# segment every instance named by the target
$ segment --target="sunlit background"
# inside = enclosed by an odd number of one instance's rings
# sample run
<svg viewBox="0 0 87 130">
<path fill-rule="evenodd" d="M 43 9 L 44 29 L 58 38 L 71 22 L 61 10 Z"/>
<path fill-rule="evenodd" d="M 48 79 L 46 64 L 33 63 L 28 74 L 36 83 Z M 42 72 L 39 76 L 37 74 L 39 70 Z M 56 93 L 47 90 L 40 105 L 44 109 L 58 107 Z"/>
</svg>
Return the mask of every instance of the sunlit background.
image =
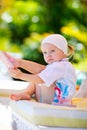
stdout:
<svg viewBox="0 0 87 130">
<path fill-rule="evenodd" d="M 68 41 L 68 43 L 74 46 L 75 48 L 75 52 L 73 60 L 72 58 L 72 63 L 74 64 L 77 69 L 83 70 L 87 70 L 87 0 L 60 0 L 62 1 L 54 0 L 0 0 L 0 50 L 3 50 L 9 52 L 17 53 L 21 53 L 24 59 L 31 60 L 44 64 L 44 63 L 40 47 L 41 40 L 47 35 L 53 33 L 59 33 L 65 36 Z"/>
</svg>

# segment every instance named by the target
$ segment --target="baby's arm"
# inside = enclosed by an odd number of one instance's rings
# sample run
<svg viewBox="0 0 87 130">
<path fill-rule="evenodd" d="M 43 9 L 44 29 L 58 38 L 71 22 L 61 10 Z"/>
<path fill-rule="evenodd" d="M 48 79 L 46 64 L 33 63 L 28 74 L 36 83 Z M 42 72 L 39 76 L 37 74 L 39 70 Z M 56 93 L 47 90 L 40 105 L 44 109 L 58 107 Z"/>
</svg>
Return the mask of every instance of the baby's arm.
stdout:
<svg viewBox="0 0 87 130">
<path fill-rule="evenodd" d="M 10 68 L 9 70 L 9 74 L 14 78 L 26 81 L 37 83 L 42 83 L 43 82 L 41 78 L 36 74 L 29 74 L 21 72 L 21 70 L 14 68 Z"/>
<path fill-rule="evenodd" d="M 28 71 L 34 74 L 40 73 L 41 71 L 45 69 L 46 66 L 32 61 L 20 59 L 18 61 L 19 63 L 19 67 L 22 68 L 23 68 Z"/>
<path fill-rule="evenodd" d="M 11 61 L 15 68 L 18 68 L 19 67 L 24 69 L 34 74 L 36 74 L 42 71 L 45 67 L 46 66 L 32 61 L 20 59 L 15 58 L 10 55 L 6 53 L 6 54 Z"/>
</svg>

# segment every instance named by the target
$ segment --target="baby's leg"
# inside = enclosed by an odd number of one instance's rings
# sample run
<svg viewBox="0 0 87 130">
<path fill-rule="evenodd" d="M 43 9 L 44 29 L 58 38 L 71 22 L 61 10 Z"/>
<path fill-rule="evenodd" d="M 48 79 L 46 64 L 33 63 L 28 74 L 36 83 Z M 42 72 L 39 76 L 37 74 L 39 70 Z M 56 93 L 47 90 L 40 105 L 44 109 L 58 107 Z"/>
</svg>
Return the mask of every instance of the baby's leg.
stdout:
<svg viewBox="0 0 87 130">
<path fill-rule="evenodd" d="M 26 90 L 23 91 L 25 92 L 21 92 L 16 94 L 11 94 L 10 97 L 12 100 L 17 100 L 15 101 L 20 100 L 30 100 L 31 96 L 31 95 L 35 93 L 35 85 L 33 83 L 29 83 L 29 85 L 26 89 Z"/>
<path fill-rule="evenodd" d="M 40 84 L 36 86 L 36 97 L 37 101 L 44 103 L 51 104 L 53 102 L 54 92 L 54 86 L 55 88 L 54 84 L 49 87 L 45 86 L 47 85 Z"/>
</svg>

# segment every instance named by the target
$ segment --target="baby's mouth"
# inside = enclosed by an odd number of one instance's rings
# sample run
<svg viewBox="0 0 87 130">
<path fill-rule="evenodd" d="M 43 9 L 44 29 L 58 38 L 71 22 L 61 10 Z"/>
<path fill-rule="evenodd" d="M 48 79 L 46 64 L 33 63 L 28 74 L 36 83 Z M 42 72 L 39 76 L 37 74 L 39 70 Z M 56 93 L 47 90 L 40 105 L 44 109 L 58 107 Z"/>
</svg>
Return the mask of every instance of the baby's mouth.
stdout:
<svg viewBox="0 0 87 130">
<path fill-rule="evenodd" d="M 47 62 L 52 62 L 54 60 L 52 59 L 48 59 Z"/>
</svg>

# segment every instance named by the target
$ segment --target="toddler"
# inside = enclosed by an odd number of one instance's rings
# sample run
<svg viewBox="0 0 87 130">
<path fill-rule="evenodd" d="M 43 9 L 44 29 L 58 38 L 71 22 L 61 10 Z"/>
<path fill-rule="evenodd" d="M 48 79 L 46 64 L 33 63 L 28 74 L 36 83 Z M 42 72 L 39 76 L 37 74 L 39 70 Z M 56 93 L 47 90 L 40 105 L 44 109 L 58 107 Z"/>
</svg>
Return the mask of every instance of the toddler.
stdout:
<svg viewBox="0 0 87 130">
<path fill-rule="evenodd" d="M 69 45 L 68 45 L 67 41 L 62 35 L 58 34 L 51 34 L 42 40 L 41 46 L 41 50 L 43 54 L 44 59 L 48 65 L 43 65 L 30 61 L 23 60 L 21 59 L 17 59 L 13 58 L 9 56 L 13 62 L 13 63 L 15 67 L 9 69 L 9 73 L 12 77 L 21 79 L 27 81 L 29 81 L 29 85 L 24 92 L 16 94 L 11 94 L 10 98 L 13 100 L 30 100 L 31 97 L 34 93 L 36 97 L 36 98 L 39 102 L 50 103 L 60 105 L 64 105 L 71 104 L 71 100 L 75 93 L 76 81 L 76 75 L 75 70 L 71 63 L 69 61 L 69 57 L 73 52 L 73 47 Z M 17 68 L 19 67 L 24 68 L 30 72 L 33 74 L 26 74 L 22 72 Z"/>
</svg>

